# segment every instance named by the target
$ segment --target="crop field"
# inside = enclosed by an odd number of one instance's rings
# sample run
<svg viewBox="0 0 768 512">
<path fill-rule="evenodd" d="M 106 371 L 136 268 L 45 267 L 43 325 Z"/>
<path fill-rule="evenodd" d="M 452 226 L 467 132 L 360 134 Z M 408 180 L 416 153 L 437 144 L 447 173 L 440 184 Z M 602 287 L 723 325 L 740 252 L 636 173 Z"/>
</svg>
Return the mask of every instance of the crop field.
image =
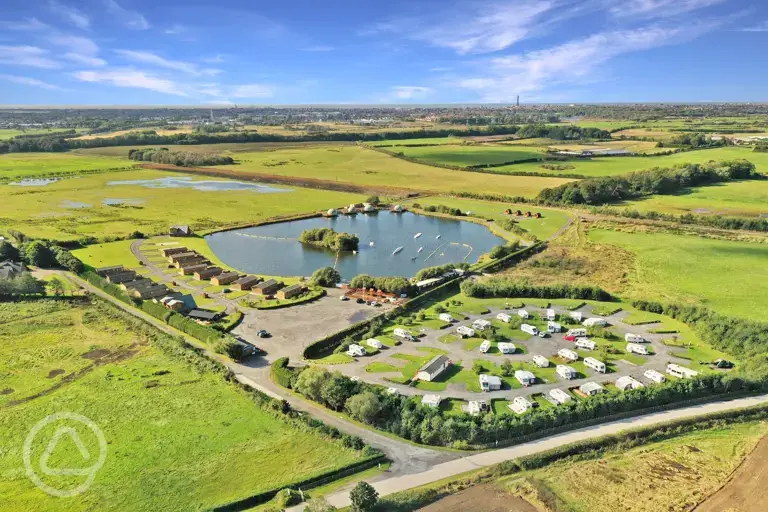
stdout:
<svg viewBox="0 0 768 512">
<path fill-rule="evenodd" d="M 663 301 L 679 301 L 702 304 L 724 314 L 759 320 L 768 320 L 768 301 L 762 287 L 755 284 L 768 281 L 768 245 L 712 239 L 690 236 L 661 233 L 626 232 L 616 230 L 594 229 L 589 232 L 590 240 L 619 247 L 634 254 L 634 262 L 630 272 L 626 295 L 633 299 L 648 298 Z"/>
<path fill-rule="evenodd" d="M 526 148 L 509 145 L 496 145 L 485 144 L 481 145 L 445 145 L 418 147 L 401 147 L 396 150 L 408 157 L 417 159 L 426 163 L 433 163 L 465 167 L 475 165 L 498 164 L 541 157 L 541 152 L 536 148 Z"/>
<path fill-rule="evenodd" d="M 0 328 L 4 342 L 0 348 L 0 370 L 4 376 L 0 428 L 5 455 L 0 460 L 0 489 L 6 510 L 69 511 L 98 510 L 203 510 L 299 479 L 347 465 L 357 459 L 359 454 L 291 424 L 255 405 L 251 398 L 214 374 L 198 372 L 180 360 L 170 358 L 148 343 L 145 331 L 137 330 L 107 305 L 47 300 L 0 304 Z M 54 412 L 72 412 L 86 416 L 102 429 L 107 443 L 106 461 L 90 488 L 76 497 L 65 499 L 46 495 L 29 480 L 23 469 L 22 446 L 29 431 L 37 422 Z M 74 444 L 59 443 L 51 454 L 54 466 L 82 467 L 82 458 Z M 51 475 L 47 482 L 72 487 L 83 477 Z M 34 458 L 46 448 L 51 437 L 37 437 L 31 449 Z M 87 449 L 98 450 L 94 438 L 82 437 Z"/>
<path fill-rule="evenodd" d="M 491 175 L 450 170 L 412 163 L 358 146 L 337 146 L 305 149 L 288 149 L 265 152 L 241 153 L 238 157 L 241 163 L 231 166 L 222 166 L 236 172 L 240 171 L 260 174 L 319 179 L 376 187 L 397 187 L 419 191 L 444 192 L 461 191 L 531 197 L 544 188 L 553 187 L 572 180 L 540 177 Z"/>
<path fill-rule="evenodd" d="M 149 234 L 165 232 L 171 224 L 189 224 L 196 232 L 227 226 L 255 223 L 272 217 L 317 211 L 362 200 L 360 195 L 294 187 L 286 188 L 271 187 L 257 190 L 200 190 L 187 187 L 173 188 L 160 188 L 151 181 L 170 177 L 175 180 L 186 179 L 184 174 L 146 170 L 130 171 L 95 174 L 65 179 L 42 186 L 24 186 L 0 185 L 0 196 L 3 206 L 0 216 L 0 229 L 21 227 L 27 235 L 55 239 L 76 239 L 86 235 L 102 238 L 109 236 L 126 236 L 136 230 Z M 203 181 L 229 187 L 233 186 L 229 180 L 196 177 L 186 177 L 193 183 Z M 137 183 L 116 185 L 111 182 L 132 182 L 150 180 L 151 188 Z"/>
<path fill-rule="evenodd" d="M 71 174 L 76 174 L 80 171 L 88 171 L 104 169 L 130 168 L 134 163 L 127 160 L 88 155 L 88 156 L 71 153 L 12 153 L 0 155 L 0 183 L 30 177 L 53 177 Z"/>
<path fill-rule="evenodd" d="M 682 194 L 668 195 L 655 195 L 643 199 L 625 202 L 620 205 L 641 211 L 651 211 L 678 214 L 688 213 L 703 214 L 714 214 L 732 216 L 753 216 L 768 215 L 768 180 L 746 180 L 715 184 L 687 189 Z"/>
<path fill-rule="evenodd" d="M 495 484 L 545 509 L 599 512 L 627 511 L 632 512 L 654 512 L 660 510 L 691 510 L 694 505 L 703 501 L 728 479 L 746 456 L 748 461 L 752 458 L 751 451 L 768 431 L 768 422 L 752 422 L 693 432 L 626 450 L 614 448 L 602 456 L 583 460 L 566 459 L 536 470 L 528 471 L 499 479 Z M 748 508 L 742 508 L 738 502 L 722 503 L 723 507 L 702 510 L 759 510 Z"/>
</svg>

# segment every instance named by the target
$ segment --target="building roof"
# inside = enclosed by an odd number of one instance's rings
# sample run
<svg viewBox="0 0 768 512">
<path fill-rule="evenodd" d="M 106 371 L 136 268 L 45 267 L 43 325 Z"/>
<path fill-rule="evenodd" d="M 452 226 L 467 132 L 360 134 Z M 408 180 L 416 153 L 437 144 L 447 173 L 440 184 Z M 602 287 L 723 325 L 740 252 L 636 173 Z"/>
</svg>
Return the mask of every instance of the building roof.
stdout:
<svg viewBox="0 0 768 512">
<path fill-rule="evenodd" d="M 187 313 L 188 317 L 204 320 L 216 320 L 220 315 L 220 313 L 212 311 L 205 310 L 199 309 L 195 309 Z"/>
<path fill-rule="evenodd" d="M 583 392 L 588 394 L 594 391 L 601 391 L 605 388 L 599 384 L 595 382 L 588 382 L 584 384 L 578 388 Z"/>
<path fill-rule="evenodd" d="M 481 383 L 482 382 L 486 382 L 490 385 L 494 385 L 501 386 L 502 382 L 501 378 L 497 376 L 484 374 L 480 374 L 479 378 Z"/>
<path fill-rule="evenodd" d="M 261 279 L 260 277 L 247 275 L 240 278 L 236 280 L 233 284 L 240 285 L 247 285 L 253 283 L 258 283 Z"/>
<path fill-rule="evenodd" d="M 444 355 L 438 355 L 433 358 L 420 368 L 419 371 L 420 372 L 424 371 L 431 375 L 435 372 L 443 367 L 450 360 Z"/>
<path fill-rule="evenodd" d="M 228 278 L 233 276 L 237 276 L 239 274 L 236 272 L 224 272 L 216 276 L 213 277 L 217 279 L 221 279 Z"/>
<path fill-rule="evenodd" d="M 301 289 L 305 286 L 303 284 L 299 283 L 292 285 L 282 289 L 283 292 L 287 292 L 292 291 L 297 289 Z"/>
<path fill-rule="evenodd" d="M 258 284 L 253 288 L 258 289 L 262 289 L 273 286 L 278 284 L 278 281 L 274 279 L 269 279 Z"/>
<path fill-rule="evenodd" d="M 532 372 L 524 370 L 516 370 L 514 376 L 515 374 L 515 378 L 520 379 L 531 380 L 535 380 L 535 376 Z"/>
<path fill-rule="evenodd" d="M 8 260 L 4 261 L 0 262 L 0 277 L 11 277 L 15 274 L 22 273 L 25 269 L 24 263 L 19 263 Z"/>
<path fill-rule="evenodd" d="M 190 227 L 187 225 L 175 225 L 170 228 L 189 234 L 191 232 Z"/>
</svg>

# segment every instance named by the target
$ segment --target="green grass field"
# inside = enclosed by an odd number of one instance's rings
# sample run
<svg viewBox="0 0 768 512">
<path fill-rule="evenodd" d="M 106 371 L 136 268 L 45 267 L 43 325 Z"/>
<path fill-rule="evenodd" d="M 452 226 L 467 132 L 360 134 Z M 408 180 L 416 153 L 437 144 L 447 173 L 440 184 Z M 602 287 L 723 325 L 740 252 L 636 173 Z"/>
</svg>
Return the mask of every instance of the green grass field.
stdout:
<svg viewBox="0 0 768 512">
<path fill-rule="evenodd" d="M 259 222 L 271 217 L 317 211 L 362 200 L 361 195 L 302 188 L 280 188 L 285 192 L 261 193 L 249 190 L 203 191 L 186 188 L 149 188 L 139 185 L 108 185 L 113 181 L 150 180 L 171 176 L 177 178 L 184 175 L 150 170 L 137 170 L 114 173 L 97 174 L 65 179 L 45 186 L 27 187 L 0 185 L 0 197 L 3 207 L 0 217 L 0 230 L 7 228 L 19 229 L 29 236 L 66 240 L 88 235 L 99 237 L 125 236 L 136 230 L 149 234 L 166 233 L 169 226 L 175 224 L 189 224 L 196 231 L 210 230 L 221 227 Z M 110 206 L 103 204 L 106 199 L 128 200 L 128 204 Z M 195 176 L 194 181 L 211 179 Z"/>
<path fill-rule="evenodd" d="M 7 140 L 18 136 L 25 135 L 31 135 L 54 134 L 61 132 L 69 131 L 69 128 L 44 128 L 40 129 L 28 129 L 24 130 L 16 129 L 0 129 L 0 140 Z"/>
<path fill-rule="evenodd" d="M 417 159 L 426 163 L 433 163 L 465 167 L 474 165 L 497 164 L 541 157 L 541 151 L 535 149 L 509 145 L 498 145 L 485 144 L 481 145 L 445 145 L 418 147 L 399 147 L 394 151 L 401 152 L 408 157 Z"/>
<path fill-rule="evenodd" d="M 375 147 L 404 146 L 436 145 L 456 145 L 464 143 L 464 139 L 457 137 L 441 137 L 437 138 L 426 138 L 404 139 L 399 139 L 385 140 L 368 143 L 368 145 Z"/>
<path fill-rule="evenodd" d="M 112 169 L 133 167 L 134 163 L 125 159 L 120 159 L 107 157 L 78 155 L 73 153 L 13 153 L 0 155 L 0 182 L 21 179 L 28 177 L 41 177 L 46 176 L 53 177 L 70 174 L 75 174 L 79 171 L 88 171 L 104 169 Z"/>
<path fill-rule="evenodd" d="M 169 358 L 148 344 L 145 335 L 123 322 L 109 305 L 70 304 L 51 300 L 30 302 L 0 304 L 0 372 L 3 376 L 0 416 L 0 429 L 4 456 L 0 458 L 0 493 L 6 510 L 68 511 L 97 510 L 206 510 L 232 500 L 351 463 L 359 455 L 304 429 L 294 428 L 275 415 L 256 406 L 250 397 L 215 375 L 195 371 L 185 363 Z M 63 499 L 46 495 L 27 478 L 22 461 L 22 446 L 29 430 L 38 422 L 53 412 L 71 412 L 87 416 L 101 428 L 107 441 L 107 457 L 92 486 L 78 497 Z M 82 459 L 74 444 L 58 444 L 48 464 L 82 467 Z M 45 482 L 56 485 L 81 483 L 82 477 L 52 476 Z M 51 437 L 39 437 L 32 447 L 33 460 L 44 451 Z M 98 449 L 94 439 L 82 436 L 87 449 Z M 77 378 L 66 377 L 80 371 Z"/>
<path fill-rule="evenodd" d="M 609 230 L 591 230 L 588 237 L 594 241 L 618 246 L 636 254 L 634 268 L 629 278 L 627 295 L 631 298 L 649 298 L 662 301 L 678 301 L 703 304 L 721 313 L 755 319 L 768 320 L 768 298 L 761 287 L 755 284 L 768 281 L 768 245 L 708 239 L 698 237 L 658 233 L 633 233 Z"/>
</svg>

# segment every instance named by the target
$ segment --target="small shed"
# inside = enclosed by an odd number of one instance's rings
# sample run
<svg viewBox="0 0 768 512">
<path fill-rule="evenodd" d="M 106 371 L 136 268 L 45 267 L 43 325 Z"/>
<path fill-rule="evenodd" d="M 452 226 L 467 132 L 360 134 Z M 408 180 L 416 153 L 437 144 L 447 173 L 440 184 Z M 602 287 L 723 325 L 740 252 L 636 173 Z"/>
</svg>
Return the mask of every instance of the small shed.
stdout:
<svg viewBox="0 0 768 512">
<path fill-rule="evenodd" d="M 561 405 L 568 402 L 572 399 L 570 395 L 566 392 L 560 389 L 556 388 L 549 391 L 549 396 L 556 402 Z"/>
<path fill-rule="evenodd" d="M 421 404 L 428 407 L 435 408 L 439 407 L 440 403 L 442 400 L 440 396 L 432 394 L 422 396 Z"/>
</svg>

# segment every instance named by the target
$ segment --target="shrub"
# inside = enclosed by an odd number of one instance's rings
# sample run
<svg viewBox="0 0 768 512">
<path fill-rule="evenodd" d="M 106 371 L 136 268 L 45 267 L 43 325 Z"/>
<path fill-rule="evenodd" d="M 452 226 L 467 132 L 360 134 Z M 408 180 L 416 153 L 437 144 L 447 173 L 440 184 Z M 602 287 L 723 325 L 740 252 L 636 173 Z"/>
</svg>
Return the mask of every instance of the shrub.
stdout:
<svg viewBox="0 0 768 512">
<path fill-rule="evenodd" d="M 325 267 L 318 269 L 312 274 L 310 282 L 314 285 L 326 287 L 333 287 L 342 280 L 339 272 L 332 267 Z"/>
<path fill-rule="evenodd" d="M 284 509 L 291 506 L 301 503 L 301 497 L 300 493 L 290 488 L 286 488 L 278 492 L 275 498 L 275 503 L 280 509 Z"/>
<path fill-rule="evenodd" d="M 378 502 L 379 497 L 377 491 L 371 485 L 364 481 L 360 481 L 350 492 L 350 498 L 352 510 L 354 512 L 367 512 L 372 511 Z"/>
</svg>

